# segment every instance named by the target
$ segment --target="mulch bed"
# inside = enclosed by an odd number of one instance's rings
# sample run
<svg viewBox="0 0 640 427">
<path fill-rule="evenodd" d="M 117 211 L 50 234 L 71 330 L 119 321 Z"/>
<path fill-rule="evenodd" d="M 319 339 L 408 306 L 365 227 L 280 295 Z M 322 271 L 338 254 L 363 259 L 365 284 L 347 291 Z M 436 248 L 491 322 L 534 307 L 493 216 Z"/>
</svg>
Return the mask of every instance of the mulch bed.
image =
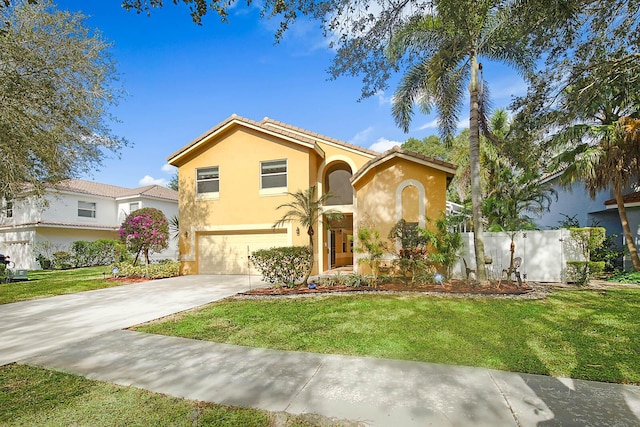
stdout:
<svg viewBox="0 0 640 427">
<path fill-rule="evenodd" d="M 123 283 L 137 283 L 149 281 L 151 279 L 145 278 L 137 278 L 117 277 L 112 277 L 105 279 L 108 281 L 118 282 Z"/>
<path fill-rule="evenodd" d="M 516 282 L 507 281 L 495 282 L 483 285 L 477 282 L 462 280 L 452 280 L 448 283 L 421 285 L 396 282 L 381 284 L 376 287 L 365 286 L 355 287 L 343 285 L 326 285 L 318 284 L 316 289 L 310 289 L 306 286 L 300 286 L 290 287 L 278 286 L 254 289 L 243 293 L 240 295 L 271 296 L 300 295 L 337 293 L 374 292 L 403 292 L 426 293 L 454 294 L 459 295 L 464 294 L 487 295 L 510 295 L 514 296 L 531 293 L 534 289 L 525 283 L 519 288 Z"/>
</svg>

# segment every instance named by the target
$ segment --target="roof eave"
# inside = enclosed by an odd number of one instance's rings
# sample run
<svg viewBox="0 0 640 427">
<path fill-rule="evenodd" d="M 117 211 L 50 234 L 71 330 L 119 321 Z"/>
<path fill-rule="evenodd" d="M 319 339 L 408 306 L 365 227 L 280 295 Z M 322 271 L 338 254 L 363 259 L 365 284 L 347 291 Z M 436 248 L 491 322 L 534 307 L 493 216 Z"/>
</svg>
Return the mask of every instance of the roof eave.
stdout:
<svg viewBox="0 0 640 427">
<path fill-rule="evenodd" d="M 319 147 L 317 143 L 313 143 L 294 138 L 272 130 L 236 116 L 221 124 L 223 125 L 218 125 L 189 144 L 176 152 L 167 158 L 168 163 L 177 167 L 180 160 L 191 153 L 216 136 L 225 131 L 234 125 L 241 126 L 258 131 L 295 144 L 314 150 L 320 157 L 324 158 L 325 154 L 323 150 Z"/>
</svg>

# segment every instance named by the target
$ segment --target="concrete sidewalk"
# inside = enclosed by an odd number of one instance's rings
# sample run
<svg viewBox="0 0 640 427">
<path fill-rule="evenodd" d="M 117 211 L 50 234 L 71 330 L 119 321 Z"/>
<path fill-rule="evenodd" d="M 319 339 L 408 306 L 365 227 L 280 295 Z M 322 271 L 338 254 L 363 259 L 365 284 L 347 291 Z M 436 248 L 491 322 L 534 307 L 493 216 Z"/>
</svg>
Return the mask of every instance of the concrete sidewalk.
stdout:
<svg viewBox="0 0 640 427">
<path fill-rule="evenodd" d="M 26 363 L 83 375 L 87 377 L 197 400 L 299 414 L 314 413 L 329 417 L 359 421 L 368 426 L 594 426 L 640 426 L 640 387 L 619 385 L 505 372 L 486 369 L 380 359 L 270 350 L 145 334 L 129 331 L 114 331 L 23 361 Z"/>
<path fill-rule="evenodd" d="M 88 377 L 198 400 L 294 413 L 315 413 L 332 418 L 355 420 L 371 426 L 582 426 L 592 425 L 640 426 L 640 387 L 529 375 L 474 368 L 380 359 L 270 350 L 143 334 L 121 329 L 211 302 L 263 284 L 243 276 L 185 276 L 0 306 L 0 364 L 19 362 L 80 374 Z"/>
</svg>

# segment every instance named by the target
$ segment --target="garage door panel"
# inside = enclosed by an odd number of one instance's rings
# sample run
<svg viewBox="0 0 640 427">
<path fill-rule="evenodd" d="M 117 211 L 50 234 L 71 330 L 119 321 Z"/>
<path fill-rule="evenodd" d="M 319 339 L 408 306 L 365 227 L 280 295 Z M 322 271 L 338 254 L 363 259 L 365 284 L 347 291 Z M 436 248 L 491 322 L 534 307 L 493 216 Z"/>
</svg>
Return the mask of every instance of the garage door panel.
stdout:
<svg viewBox="0 0 640 427">
<path fill-rule="evenodd" d="M 257 250 L 289 245 L 288 235 L 284 232 L 269 230 L 264 232 L 241 232 L 230 234 L 203 234 L 198 236 L 198 262 L 200 274 L 246 274 L 250 270 L 252 274 L 259 274 L 253 265 L 249 265 L 247 256 Z"/>
</svg>

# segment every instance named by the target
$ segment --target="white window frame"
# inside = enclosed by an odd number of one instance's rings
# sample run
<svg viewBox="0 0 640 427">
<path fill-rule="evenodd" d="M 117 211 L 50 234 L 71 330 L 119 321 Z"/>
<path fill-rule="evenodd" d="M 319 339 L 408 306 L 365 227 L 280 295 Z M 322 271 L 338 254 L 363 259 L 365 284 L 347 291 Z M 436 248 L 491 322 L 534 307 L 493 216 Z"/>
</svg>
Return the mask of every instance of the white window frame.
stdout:
<svg viewBox="0 0 640 427">
<path fill-rule="evenodd" d="M 83 218 L 91 219 L 95 219 L 97 216 L 97 203 L 95 202 L 78 201 L 78 217 Z M 88 214 L 90 215 L 80 215 L 81 211 L 90 213 Z M 81 204 L 85 204 L 85 207 L 81 206 Z"/>
<path fill-rule="evenodd" d="M 195 178 L 196 182 L 196 194 L 197 198 L 202 199 L 218 199 L 220 192 L 220 166 L 207 166 L 209 167 L 197 168 L 196 170 L 196 174 Z M 199 192 L 199 182 L 218 182 L 218 191 L 208 192 Z M 217 170 L 217 178 L 198 179 L 199 172 L 204 171 L 213 170 Z"/>
<path fill-rule="evenodd" d="M 141 206 L 140 202 L 130 202 L 129 205 L 129 213 L 130 213 L 141 208 Z M 133 207 L 135 205 L 138 207 Z"/>
<path fill-rule="evenodd" d="M 287 192 L 288 184 L 288 159 L 278 159 L 274 160 L 260 161 L 260 195 L 267 195 L 282 194 Z M 285 176 L 285 185 L 276 187 L 264 187 L 263 182 L 263 178 L 271 176 Z M 285 172 L 268 173 L 264 174 L 263 167 L 268 164 L 280 163 L 284 163 Z"/>
</svg>

